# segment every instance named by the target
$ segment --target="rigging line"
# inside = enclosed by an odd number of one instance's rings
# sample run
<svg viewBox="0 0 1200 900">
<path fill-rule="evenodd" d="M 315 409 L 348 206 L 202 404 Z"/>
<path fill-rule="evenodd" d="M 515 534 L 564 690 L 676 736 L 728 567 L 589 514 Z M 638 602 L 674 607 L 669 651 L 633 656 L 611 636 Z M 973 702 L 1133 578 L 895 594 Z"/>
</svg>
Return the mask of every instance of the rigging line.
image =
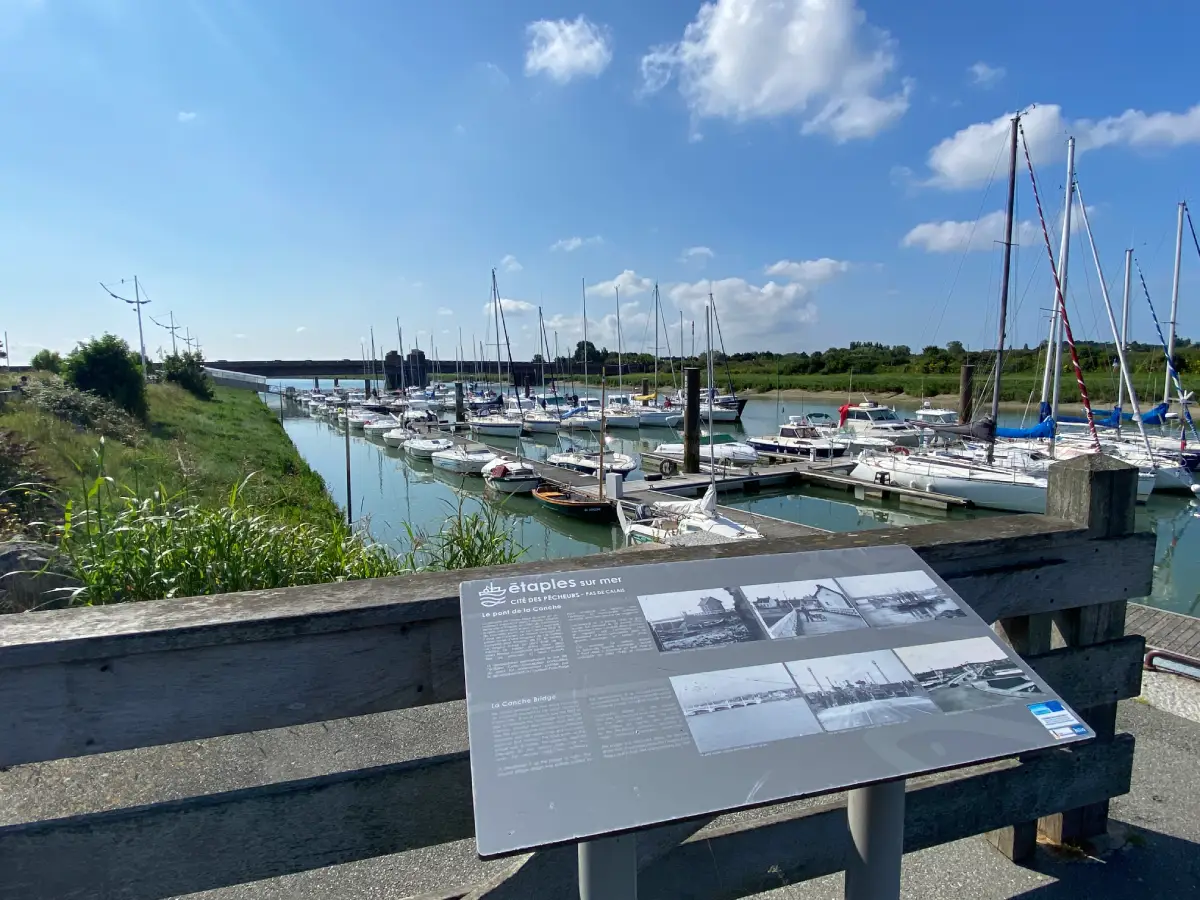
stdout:
<svg viewBox="0 0 1200 900">
<path fill-rule="evenodd" d="M 974 220 L 968 239 L 960 256 L 958 265 L 946 295 L 942 302 L 938 322 L 929 339 L 935 341 L 944 320 L 945 315 L 963 269 L 968 254 L 971 250 L 971 245 L 994 181 L 996 172 L 1006 147 L 1001 146 L 998 151 Z M 924 331 L 929 334 L 929 322 L 932 315 L 932 310 L 926 321 Z"/>
<path fill-rule="evenodd" d="M 1097 451 L 1100 451 L 1100 443 L 1088 394 L 1077 352 L 1064 297 L 1044 217 L 1035 171 L 1032 164 L 1023 128 L 1018 121 L 1022 145 L 1031 181 L 1040 225 L 1055 285 L 1056 302 L 1058 305 L 1082 401 L 1085 408 L 1089 431 Z M 1061 373 L 1055 371 L 1054 378 L 1061 378 Z M 1064 209 L 1064 221 L 1067 213 Z M 1069 231 L 1066 238 L 1070 239 Z"/>
<path fill-rule="evenodd" d="M 1185 214 L 1188 220 L 1189 228 L 1197 254 L 1200 255 L 1200 239 L 1197 238 L 1197 233 L 1190 213 L 1190 209 L 1185 200 L 1184 205 Z"/>
<path fill-rule="evenodd" d="M 1166 360 L 1167 370 L 1174 385 L 1180 401 L 1182 413 L 1196 443 L 1200 443 L 1200 438 L 1186 402 L 1182 385 L 1172 360 L 1167 350 L 1167 344 L 1154 306 L 1151 300 L 1141 266 L 1135 256 L 1134 260 L 1145 298 L 1150 308 L 1152 317 Z"/>
</svg>

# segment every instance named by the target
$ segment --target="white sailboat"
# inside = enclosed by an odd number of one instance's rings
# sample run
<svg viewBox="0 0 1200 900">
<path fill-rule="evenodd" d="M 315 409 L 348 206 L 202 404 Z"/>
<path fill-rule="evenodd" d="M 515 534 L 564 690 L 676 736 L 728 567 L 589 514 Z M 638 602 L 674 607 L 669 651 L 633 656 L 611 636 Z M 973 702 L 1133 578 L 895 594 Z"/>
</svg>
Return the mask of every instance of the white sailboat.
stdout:
<svg viewBox="0 0 1200 900">
<path fill-rule="evenodd" d="M 630 513 L 626 512 L 624 501 L 616 504 L 618 519 L 626 538 L 627 544 L 644 543 L 659 543 L 667 545 L 684 545 L 700 543 L 723 543 L 739 540 L 762 538 L 761 533 L 751 526 L 739 523 L 718 513 L 715 490 L 711 485 L 702 498 L 688 501 L 667 501 L 638 506 Z"/>
</svg>

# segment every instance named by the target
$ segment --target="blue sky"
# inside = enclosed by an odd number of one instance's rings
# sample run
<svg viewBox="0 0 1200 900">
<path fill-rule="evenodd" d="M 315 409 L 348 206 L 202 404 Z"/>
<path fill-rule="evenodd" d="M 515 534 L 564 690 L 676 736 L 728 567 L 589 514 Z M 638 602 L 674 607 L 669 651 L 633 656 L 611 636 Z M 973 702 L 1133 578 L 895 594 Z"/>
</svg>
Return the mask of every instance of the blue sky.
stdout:
<svg viewBox="0 0 1200 900">
<path fill-rule="evenodd" d="M 1168 52 L 1200 24 L 1200 9 L 1185 4 L 885 2 L 747 0 L 580 3 L 359 0 L 0 0 L 0 328 L 8 331 L 17 363 L 42 346 L 67 351 L 77 340 L 112 329 L 136 344 L 135 317 L 97 285 L 138 275 L 161 322 L 173 311 L 213 358 L 354 357 L 372 325 L 379 343 L 392 348 L 398 316 L 407 340 L 451 358 L 461 327 L 466 345 L 488 333 L 489 270 L 496 267 L 516 356 L 534 353 L 538 304 L 563 347 L 580 336 L 582 278 L 589 284 L 589 330 L 598 344 L 615 345 L 614 285 L 620 285 L 625 348 L 645 348 L 651 284 L 660 281 L 666 321 L 699 320 L 711 281 L 729 349 L 817 349 L 861 339 L 920 346 L 957 339 L 977 348 L 994 342 L 1003 179 L 1004 116 L 1035 103 L 1026 124 L 1052 233 L 1061 208 L 1067 133 L 1079 139 L 1078 172 L 1108 280 L 1119 288 L 1124 247 L 1134 246 L 1162 317 L 1169 302 L 1176 202 L 1191 195 L 1200 165 L 1200 100 L 1186 51 Z M 1010 340 L 1036 343 L 1053 291 L 1025 171 L 1018 184 L 1019 237 Z M 1102 337 L 1107 331 L 1094 268 L 1079 232 L 1072 249 L 1070 304 L 1078 335 Z M 1200 257 L 1186 244 L 1179 331 L 1194 335 L 1200 322 Z M 166 333 L 146 321 L 148 350 L 170 344 Z M 1149 338 L 1149 320 L 1139 296 L 1134 335 Z"/>
</svg>

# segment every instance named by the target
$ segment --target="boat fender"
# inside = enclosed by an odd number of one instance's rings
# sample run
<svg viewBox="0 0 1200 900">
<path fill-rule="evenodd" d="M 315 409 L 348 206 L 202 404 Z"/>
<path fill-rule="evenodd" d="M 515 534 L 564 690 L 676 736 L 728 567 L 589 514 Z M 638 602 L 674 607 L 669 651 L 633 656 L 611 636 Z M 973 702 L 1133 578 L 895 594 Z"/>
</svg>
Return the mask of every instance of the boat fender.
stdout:
<svg viewBox="0 0 1200 900">
<path fill-rule="evenodd" d="M 661 461 L 659 468 L 660 474 L 664 476 L 673 476 L 678 471 L 678 467 L 675 461 L 668 459 Z"/>
</svg>

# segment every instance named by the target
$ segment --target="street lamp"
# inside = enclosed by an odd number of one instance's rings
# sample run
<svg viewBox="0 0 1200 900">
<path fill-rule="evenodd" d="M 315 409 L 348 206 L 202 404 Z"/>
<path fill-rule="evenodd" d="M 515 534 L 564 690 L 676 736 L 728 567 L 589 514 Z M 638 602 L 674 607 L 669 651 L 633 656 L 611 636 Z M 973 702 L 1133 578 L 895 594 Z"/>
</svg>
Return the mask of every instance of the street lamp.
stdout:
<svg viewBox="0 0 1200 900">
<path fill-rule="evenodd" d="M 101 282 L 100 285 L 109 295 L 135 307 L 137 314 L 139 333 L 139 347 L 144 381 L 148 379 L 148 374 L 142 326 L 141 306 L 151 302 L 147 299 L 141 300 L 137 276 L 134 276 L 133 281 L 135 292 L 135 299 L 131 300 L 116 294 Z M 124 284 L 126 279 L 122 279 L 119 283 Z"/>
</svg>

